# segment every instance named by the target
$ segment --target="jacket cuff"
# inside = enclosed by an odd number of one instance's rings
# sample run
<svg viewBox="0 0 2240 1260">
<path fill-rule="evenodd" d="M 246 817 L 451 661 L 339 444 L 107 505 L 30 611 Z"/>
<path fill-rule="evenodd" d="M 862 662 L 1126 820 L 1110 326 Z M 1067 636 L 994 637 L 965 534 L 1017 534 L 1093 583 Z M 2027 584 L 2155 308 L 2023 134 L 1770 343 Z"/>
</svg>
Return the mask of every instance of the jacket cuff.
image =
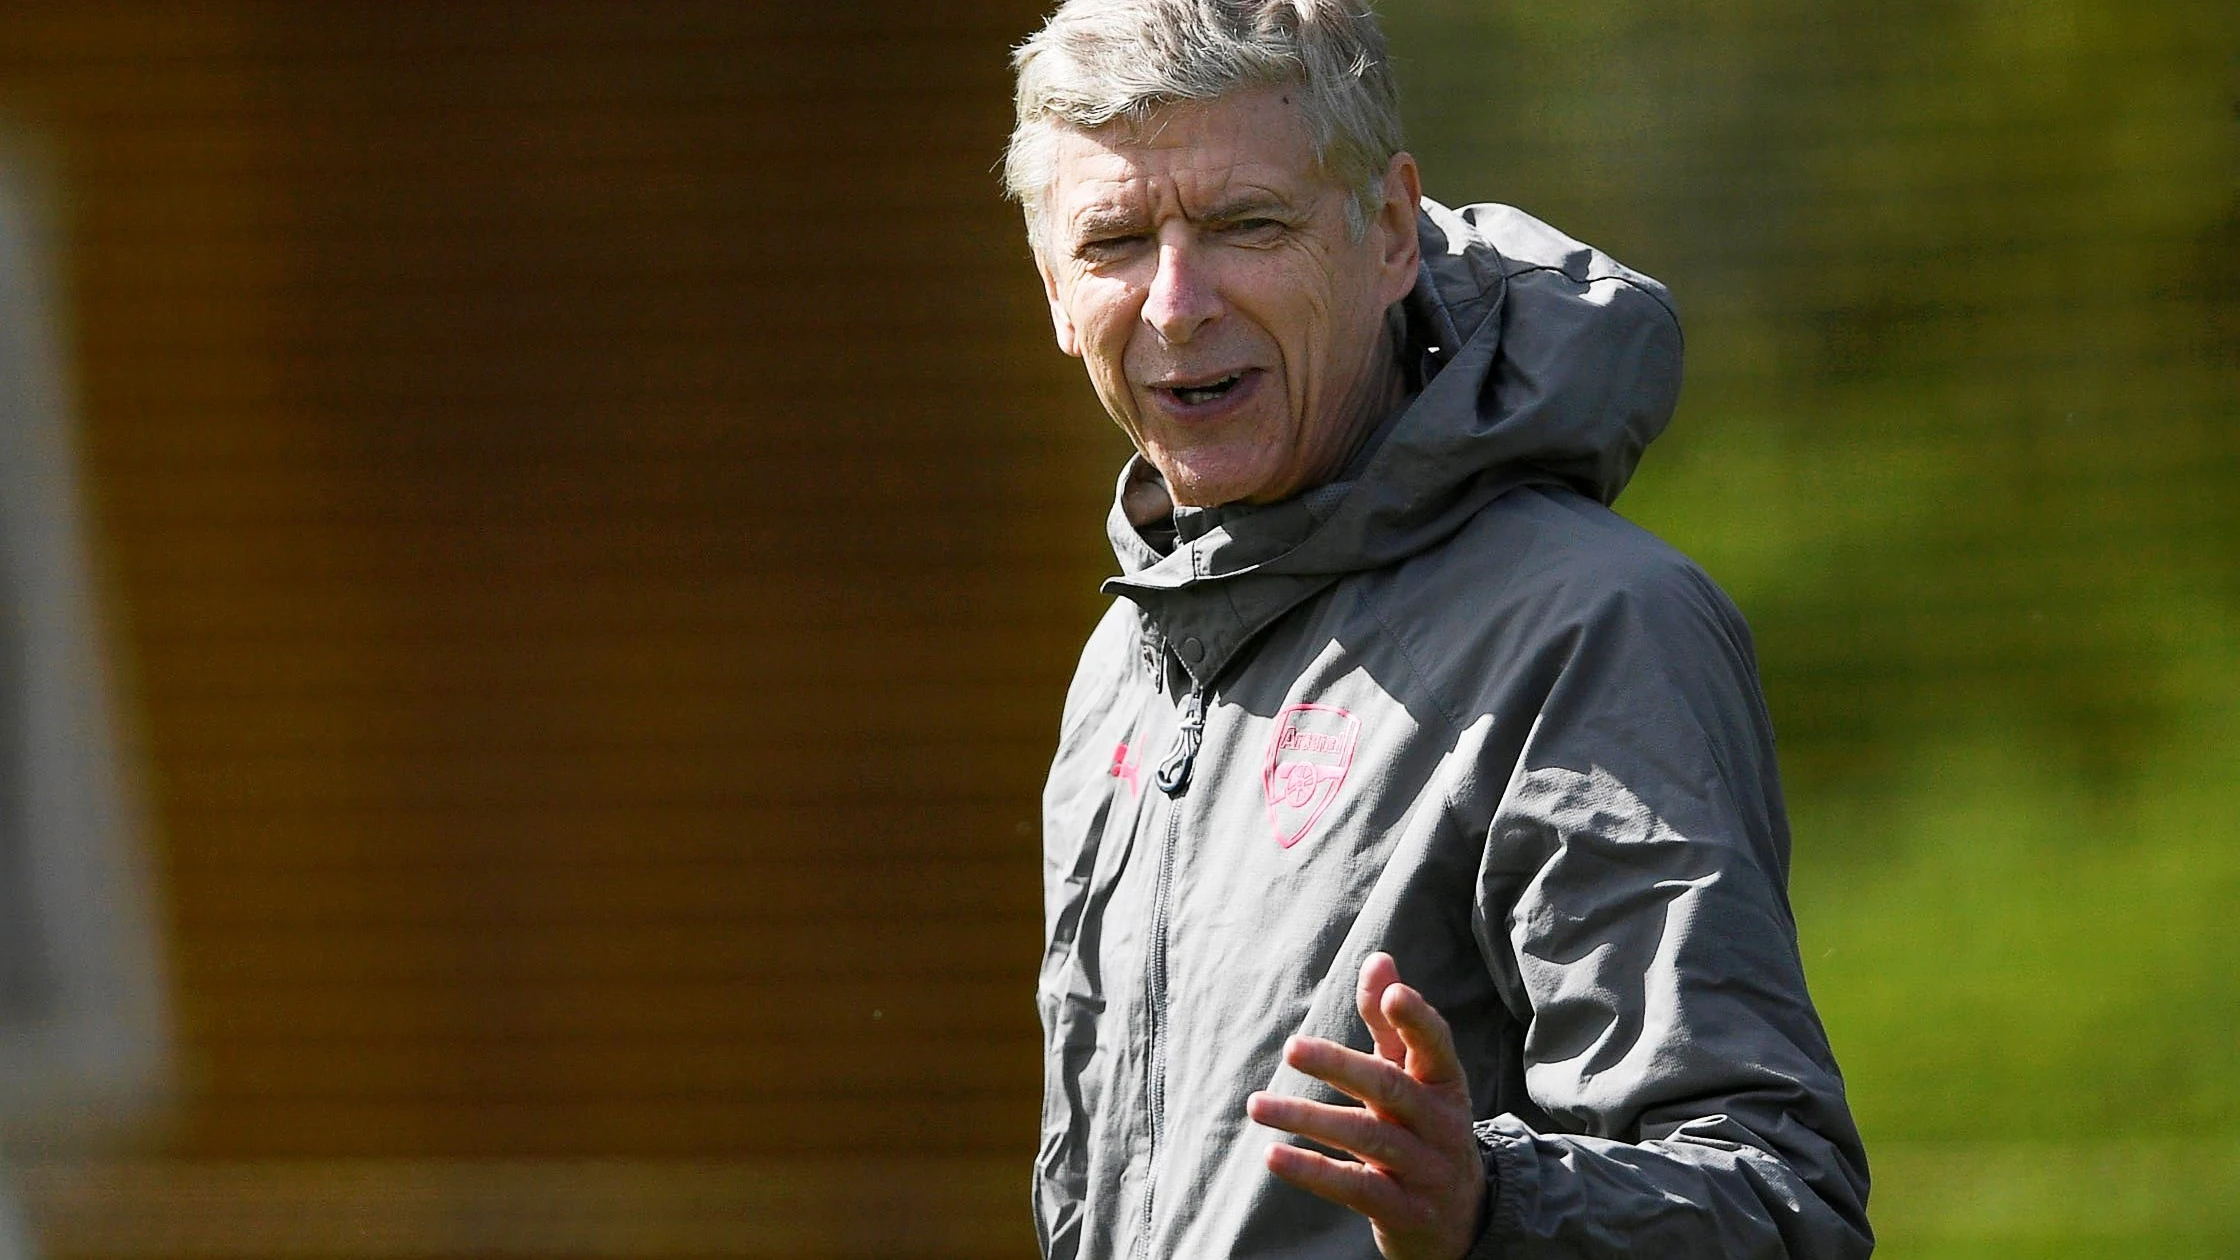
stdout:
<svg viewBox="0 0 2240 1260">
<path fill-rule="evenodd" d="M 1486 1196 L 1477 1237 L 1463 1260 L 1500 1260 L 1508 1254 L 1507 1240 L 1518 1236 L 1521 1211 L 1517 1191 L 1526 1170 L 1520 1165 L 1528 1158 L 1518 1137 L 1501 1131 L 1495 1121 L 1482 1121 L 1473 1126 L 1485 1172 Z"/>
</svg>

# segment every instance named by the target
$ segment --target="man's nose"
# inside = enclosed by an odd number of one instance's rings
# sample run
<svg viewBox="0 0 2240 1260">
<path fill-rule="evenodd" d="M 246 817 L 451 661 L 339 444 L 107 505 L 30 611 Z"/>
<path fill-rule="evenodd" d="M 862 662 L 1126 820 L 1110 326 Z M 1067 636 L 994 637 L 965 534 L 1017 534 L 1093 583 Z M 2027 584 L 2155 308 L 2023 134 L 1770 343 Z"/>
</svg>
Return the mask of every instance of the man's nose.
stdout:
<svg viewBox="0 0 2240 1260">
<path fill-rule="evenodd" d="M 1160 244 L 1157 267 L 1143 310 L 1143 319 L 1170 344 L 1184 343 L 1221 314 L 1221 299 L 1189 243 L 1170 242 Z"/>
</svg>

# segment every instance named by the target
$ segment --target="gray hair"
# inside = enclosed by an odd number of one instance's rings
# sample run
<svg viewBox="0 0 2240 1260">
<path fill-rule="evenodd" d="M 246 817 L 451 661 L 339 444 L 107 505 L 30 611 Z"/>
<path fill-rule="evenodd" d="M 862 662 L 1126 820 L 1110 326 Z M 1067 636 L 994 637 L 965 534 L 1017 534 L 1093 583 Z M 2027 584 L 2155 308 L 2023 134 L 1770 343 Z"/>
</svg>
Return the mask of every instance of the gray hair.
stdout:
<svg viewBox="0 0 2240 1260">
<path fill-rule="evenodd" d="M 1053 129 L 1063 126 L 1090 132 L 1109 124 L 1140 125 L 1164 105 L 1215 100 L 1245 88 L 1281 85 L 1299 88 L 1300 108 L 1324 174 L 1351 193 L 1346 208 L 1348 229 L 1358 242 L 1384 198 L 1383 176 L 1402 143 L 1397 94 L 1382 33 L 1362 0 L 1066 0 L 1038 33 L 1014 50 L 1016 120 L 1003 165 L 1004 189 L 1025 211 L 1030 240 L 1039 254 L 1046 243 L 1040 202 L 1054 180 Z"/>
</svg>

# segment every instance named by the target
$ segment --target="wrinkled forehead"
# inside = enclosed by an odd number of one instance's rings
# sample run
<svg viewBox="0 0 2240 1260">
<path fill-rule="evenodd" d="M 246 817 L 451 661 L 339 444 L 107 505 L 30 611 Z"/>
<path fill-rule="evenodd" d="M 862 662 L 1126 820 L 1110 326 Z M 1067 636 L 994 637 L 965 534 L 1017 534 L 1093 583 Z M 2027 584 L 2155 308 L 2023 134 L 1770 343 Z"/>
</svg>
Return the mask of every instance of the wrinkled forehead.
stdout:
<svg viewBox="0 0 2240 1260">
<path fill-rule="evenodd" d="M 1122 119 L 1091 130 L 1056 126 L 1052 136 L 1052 179 L 1046 206 L 1053 225 L 1064 232 L 1085 217 L 1104 218 L 1116 213 L 1206 215 L 1240 199 L 1274 201 L 1302 209 L 1335 187 L 1324 171 L 1307 124 L 1288 89 L 1262 87 L 1209 102 L 1186 102 L 1165 106 L 1140 119 Z"/>
</svg>

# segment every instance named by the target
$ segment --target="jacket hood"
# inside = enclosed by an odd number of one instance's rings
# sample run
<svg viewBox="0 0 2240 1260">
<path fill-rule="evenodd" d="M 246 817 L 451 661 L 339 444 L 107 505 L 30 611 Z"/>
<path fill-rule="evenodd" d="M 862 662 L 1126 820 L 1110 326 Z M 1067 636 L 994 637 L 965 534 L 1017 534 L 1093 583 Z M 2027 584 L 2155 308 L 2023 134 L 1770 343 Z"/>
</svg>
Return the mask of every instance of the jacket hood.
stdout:
<svg viewBox="0 0 2240 1260">
<path fill-rule="evenodd" d="M 1155 545 L 1130 522 L 1126 499 L 1164 496 L 1156 473 L 1138 455 L 1124 470 L 1107 528 L 1124 572 L 1103 589 L 1135 602 L 1196 683 L 1207 684 L 1262 627 L 1344 574 L 1389 565 L 1442 542 L 1499 495 L 1524 483 L 1557 484 L 1608 505 L 1628 481 L 1644 448 L 1669 423 L 1680 385 L 1681 337 L 1676 314 L 1664 286 L 1512 207 L 1486 204 L 1452 210 L 1426 199 L 1418 216 L 1423 258 L 1416 287 L 1404 301 L 1406 353 L 1416 362 L 1423 386 L 1341 479 L 1274 504 L 1175 509 L 1172 548 Z"/>
</svg>

